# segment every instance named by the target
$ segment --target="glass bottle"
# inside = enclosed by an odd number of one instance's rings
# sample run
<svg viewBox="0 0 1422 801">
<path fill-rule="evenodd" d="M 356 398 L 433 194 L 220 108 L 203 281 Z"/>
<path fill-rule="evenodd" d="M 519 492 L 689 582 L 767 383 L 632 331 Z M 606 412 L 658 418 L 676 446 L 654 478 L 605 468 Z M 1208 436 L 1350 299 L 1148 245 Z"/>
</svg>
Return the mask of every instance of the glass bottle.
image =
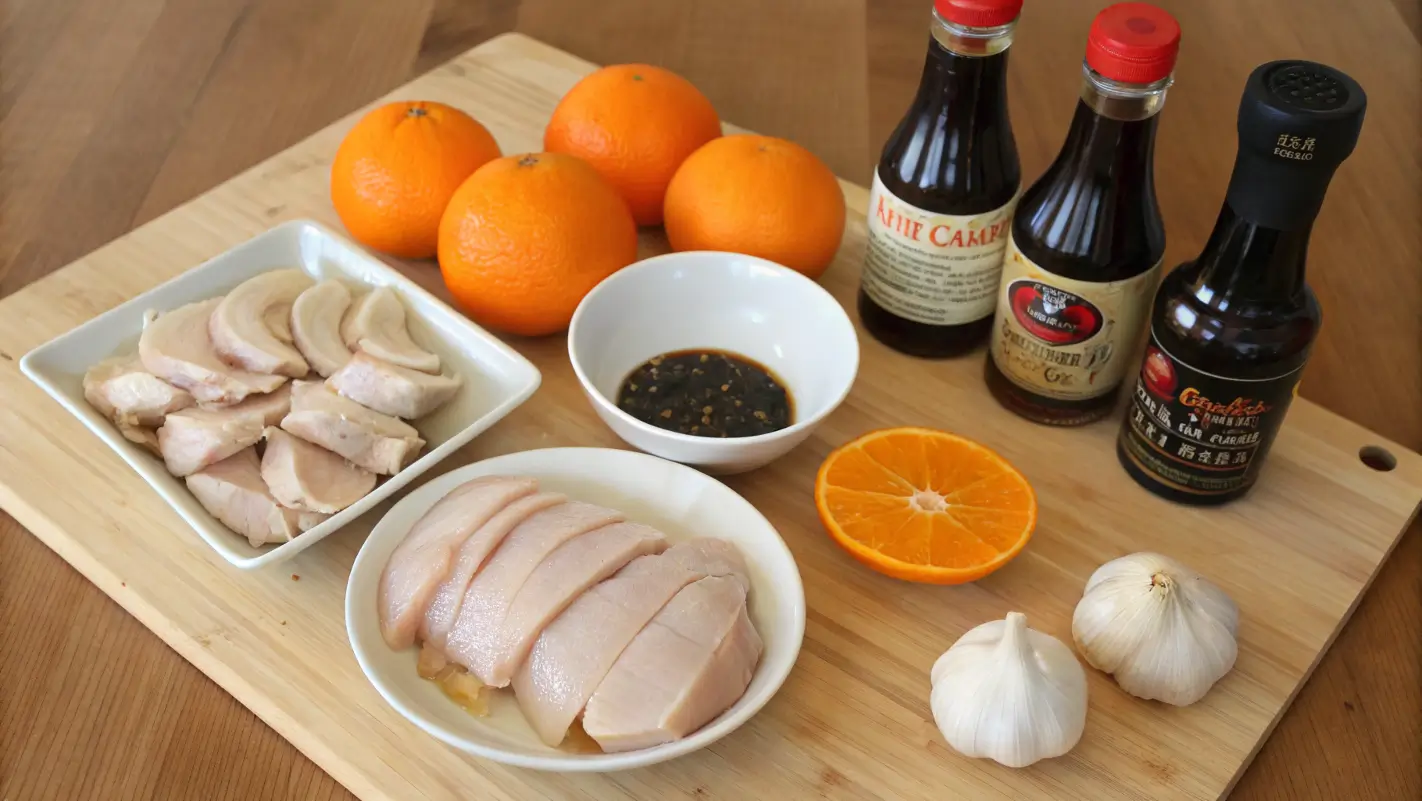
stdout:
<svg viewBox="0 0 1422 801">
<path fill-rule="evenodd" d="M 1239 148 L 1227 195 L 1212 233 L 1200 256 L 1168 274 L 1154 300 L 1148 347 L 1118 441 L 1117 454 L 1128 473 L 1149 490 L 1168 499 L 1195 504 L 1223 503 L 1246 494 L 1256 482 L 1261 464 L 1283 420 L 1321 322 L 1321 310 L 1305 279 L 1305 261 L 1312 227 L 1335 169 L 1354 149 L 1364 117 L 1367 97 L 1355 81 L 1336 69 L 1306 61 L 1279 61 L 1262 65 L 1250 75 L 1241 100 L 1238 125 Z"/>
<path fill-rule="evenodd" d="M 985 375 L 989 390 L 1005 407 L 1037 423 L 1078 426 L 1104 417 L 1111 412 L 1146 318 L 1165 248 L 1165 233 L 1155 194 L 1153 165 L 1156 124 L 1170 86 L 1180 38 L 1179 24 L 1165 11 L 1144 3 L 1122 3 L 1105 8 L 1093 21 L 1088 39 L 1081 96 L 1066 140 L 1054 162 L 1023 195 L 1012 224 L 1002 274 Z"/>
<path fill-rule="evenodd" d="M 873 182 L 868 223 L 869 237 L 858 305 L 863 326 L 880 341 L 900 351 L 922 357 L 947 357 L 965 352 L 982 342 L 990 327 L 1007 232 L 1020 183 L 1020 166 L 1008 115 L 1006 92 L 1007 59 L 1022 0 L 938 0 L 935 5 L 927 58 L 915 100 L 886 143 Z"/>
</svg>

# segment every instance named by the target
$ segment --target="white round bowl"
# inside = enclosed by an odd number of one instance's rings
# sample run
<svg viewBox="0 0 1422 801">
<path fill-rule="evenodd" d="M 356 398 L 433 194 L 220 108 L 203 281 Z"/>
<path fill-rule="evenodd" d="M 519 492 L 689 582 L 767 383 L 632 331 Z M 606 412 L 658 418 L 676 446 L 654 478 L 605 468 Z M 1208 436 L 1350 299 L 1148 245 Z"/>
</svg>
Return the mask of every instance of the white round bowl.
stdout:
<svg viewBox="0 0 1422 801">
<path fill-rule="evenodd" d="M 603 281 L 582 300 L 572 320 L 568 336 L 570 361 L 598 416 L 623 440 L 641 450 L 714 473 L 726 474 L 755 469 L 781 456 L 800 443 L 848 395 L 858 369 L 859 347 L 854 326 L 838 302 L 815 282 L 790 269 L 756 257 L 724 252 L 680 252 L 650 258 L 625 268 Z M 691 436 L 661 429 L 635 418 L 616 407 L 616 395 L 626 376 L 649 359 L 663 353 L 694 349 L 722 350 L 746 356 L 771 369 L 788 387 L 795 407 L 792 426 L 764 435 L 726 439 Z"/>
<path fill-rule="evenodd" d="M 610 771 L 649 765 L 699 750 L 735 730 L 762 708 L 782 685 L 797 659 L 804 633 L 806 609 L 802 583 L 794 558 L 774 528 L 751 504 L 721 482 L 686 467 L 632 451 L 589 448 L 556 448 L 521 452 L 492 458 L 455 470 L 420 487 L 395 505 L 374 528 L 355 559 L 348 583 L 345 608 L 348 637 L 360 667 L 379 693 L 401 714 L 434 737 L 474 755 L 517 766 L 550 771 Z M 525 721 L 510 690 L 494 691 L 488 717 L 473 717 L 416 673 L 417 647 L 394 651 L 385 644 L 378 626 L 376 593 L 379 577 L 390 556 L 416 520 L 453 488 L 480 475 L 526 475 L 539 479 L 541 488 L 622 511 L 630 520 L 654 526 L 676 542 L 706 535 L 734 542 L 746 559 L 750 573 L 749 615 L 764 642 L 764 652 L 745 694 L 729 709 L 687 738 L 651 748 L 615 754 L 576 754 L 545 746 Z"/>
</svg>

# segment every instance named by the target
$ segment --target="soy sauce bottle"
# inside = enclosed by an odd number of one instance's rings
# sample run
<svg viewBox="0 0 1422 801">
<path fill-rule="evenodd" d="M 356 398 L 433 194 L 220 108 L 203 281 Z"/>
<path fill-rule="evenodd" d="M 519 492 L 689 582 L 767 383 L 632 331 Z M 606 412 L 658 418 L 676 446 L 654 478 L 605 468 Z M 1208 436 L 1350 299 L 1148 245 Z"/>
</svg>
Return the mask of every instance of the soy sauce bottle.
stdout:
<svg viewBox="0 0 1422 801">
<path fill-rule="evenodd" d="M 1105 8 L 1094 20 L 1088 38 L 1081 95 L 1066 141 L 1054 162 L 1023 195 L 1010 230 L 985 373 L 989 390 L 1005 407 L 1037 423 L 1079 426 L 1110 414 L 1147 317 L 1165 247 L 1164 229 L 1155 194 L 1153 168 L 1155 133 L 1179 47 L 1180 28 L 1166 11 L 1144 3 L 1122 3 Z"/>
<path fill-rule="evenodd" d="M 961 354 L 982 342 L 990 327 L 1008 229 L 1020 183 L 1020 166 L 1008 115 L 1006 92 L 1007 58 L 1022 0 L 937 0 L 930 29 L 931 37 L 920 86 L 910 108 L 886 143 L 873 182 L 868 220 L 869 238 L 858 305 L 864 328 L 888 346 L 916 356 L 945 357 Z"/>
<path fill-rule="evenodd" d="M 1294 394 L 1321 321 L 1321 310 L 1305 279 L 1305 262 L 1311 229 L 1335 170 L 1355 148 L 1366 108 L 1366 95 L 1356 82 L 1338 70 L 1308 61 L 1277 61 L 1260 66 L 1249 76 L 1240 105 L 1238 124 L 1239 149 L 1226 198 L 1210 238 L 1199 256 L 1166 276 L 1153 304 L 1149 344 L 1118 441 L 1117 453 L 1127 472 L 1142 486 L 1166 498 L 1190 504 L 1218 504 L 1237 498 L 1250 491 Z"/>
</svg>

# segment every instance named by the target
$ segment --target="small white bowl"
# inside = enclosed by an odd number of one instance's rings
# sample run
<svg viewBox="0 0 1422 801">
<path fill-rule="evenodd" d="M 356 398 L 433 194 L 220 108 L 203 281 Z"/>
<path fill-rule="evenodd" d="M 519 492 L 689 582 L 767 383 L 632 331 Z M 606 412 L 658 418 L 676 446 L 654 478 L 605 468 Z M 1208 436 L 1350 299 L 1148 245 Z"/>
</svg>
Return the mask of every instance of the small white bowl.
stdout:
<svg viewBox="0 0 1422 801">
<path fill-rule="evenodd" d="M 854 326 L 838 302 L 817 283 L 795 271 L 761 258 L 725 252 L 678 252 L 650 258 L 619 271 L 599 284 L 579 303 L 568 336 L 570 361 L 595 411 L 618 436 L 638 449 L 713 473 L 728 474 L 752 470 L 778 458 L 806 439 L 816 425 L 843 401 L 852 386 L 858 366 L 859 346 Z M 771 369 L 788 388 L 794 403 L 793 425 L 772 433 L 740 438 L 705 438 L 660 429 L 635 418 L 615 406 L 618 389 L 631 372 L 651 358 L 664 353 L 695 349 L 722 350 L 745 356 Z"/>
<path fill-rule="evenodd" d="M 481 757 L 521 767 L 552 771 L 612 771 L 649 765 L 699 750 L 740 727 L 772 698 L 792 670 L 802 644 L 806 612 L 803 586 L 794 558 L 774 528 L 751 504 L 721 482 L 686 467 L 632 451 L 590 448 L 556 448 L 521 452 L 488 459 L 438 477 L 398 502 L 368 536 L 352 567 L 346 595 L 346 624 L 350 643 L 363 672 L 389 704 L 417 726 L 446 743 Z M 764 652 L 745 693 L 732 707 L 685 739 L 650 748 L 615 754 L 574 754 L 545 746 L 527 723 L 510 691 L 494 692 L 488 717 L 473 717 L 416 672 L 417 649 L 391 650 L 380 635 L 377 608 L 377 584 L 388 558 L 416 520 L 453 488 L 474 478 L 488 475 L 518 475 L 538 478 L 541 488 L 624 512 L 629 520 L 655 526 L 675 542 L 697 537 L 718 537 L 734 543 L 746 558 L 750 574 L 749 614 L 764 642 Z"/>
<path fill-rule="evenodd" d="M 410 280 L 349 241 L 314 222 L 297 220 L 275 227 L 89 321 L 30 352 L 21 359 L 21 370 L 114 450 L 223 558 L 240 568 L 249 569 L 287 560 L 345 525 L 397 491 L 513 410 L 537 390 L 542 376 L 529 361 Z M 413 423 L 428 443 L 421 457 L 347 509 L 283 544 L 257 548 L 213 518 L 188 490 L 183 480 L 170 475 L 159 458 L 127 440 L 83 398 L 82 377 L 92 365 L 119 353 L 135 353 L 146 310 L 165 311 L 220 295 L 261 272 L 297 266 L 316 279 L 339 278 L 353 288 L 392 287 L 406 304 L 409 330 L 418 342 L 439 355 L 449 372 L 459 373 L 464 383 L 457 395 L 435 412 Z"/>
</svg>

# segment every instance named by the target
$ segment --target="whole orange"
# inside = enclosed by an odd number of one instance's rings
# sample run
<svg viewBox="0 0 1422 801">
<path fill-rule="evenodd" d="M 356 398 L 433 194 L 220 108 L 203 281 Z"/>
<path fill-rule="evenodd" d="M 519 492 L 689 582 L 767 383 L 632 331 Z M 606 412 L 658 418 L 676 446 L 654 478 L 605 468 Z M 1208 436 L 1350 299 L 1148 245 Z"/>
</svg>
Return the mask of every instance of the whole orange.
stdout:
<svg viewBox="0 0 1422 801">
<path fill-rule="evenodd" d="M 829 265 L 839 247 L 844 228 L 845 204 L 838 182 L 831 170 L 808 150 L 792 142 L 768 136 L 738 135 L 722 137 L 705 145 L 686 160 L 674 176 L 666 194 L 664 226 L 674 250 L 715 250 L 745 253 L 777 262 L 817 279 Z"/>
<path fill-rule="evenodd" d="M 560 101 L 545 132 L 544 146 L 547 151 L 570 154 L 586 160 L 623 195 L 638 225 L 656 225 L 662 222 L 663 200 L 670 180 L 684 160 L 705 143 L 721 135 L 720 120 L 708 99 L 688 81 L 668 69 L 642 64 L 607 66 L 582 79 Z"/>
<path fill-rule="evenodd" d="M 455 189 L 479 167 L 502 154 L 488 129 L 464 112 L 439 102 L 404 101 L 388 104 L 370 112 L 351 129 L 337 150 L 331 172 L 331 200 L 345 227 L 356 240 L 376 250 L 403 258 L 426 258 L 436 255 L 439 221 Z"/>
<path fill-rule="evenodd" d="M 591 166 L 573 156 L 543 153 L 499 158 L 478 169 L 453 195 L 439 227 L 438 258 L 444 281 L 459 305 L 479 323 L 506 332 L 528 336 L 546 335 L 566 329 L 579 302 L 598 282 L 637 259 L 637 227 L 621 196 Z"/>
</svg>

